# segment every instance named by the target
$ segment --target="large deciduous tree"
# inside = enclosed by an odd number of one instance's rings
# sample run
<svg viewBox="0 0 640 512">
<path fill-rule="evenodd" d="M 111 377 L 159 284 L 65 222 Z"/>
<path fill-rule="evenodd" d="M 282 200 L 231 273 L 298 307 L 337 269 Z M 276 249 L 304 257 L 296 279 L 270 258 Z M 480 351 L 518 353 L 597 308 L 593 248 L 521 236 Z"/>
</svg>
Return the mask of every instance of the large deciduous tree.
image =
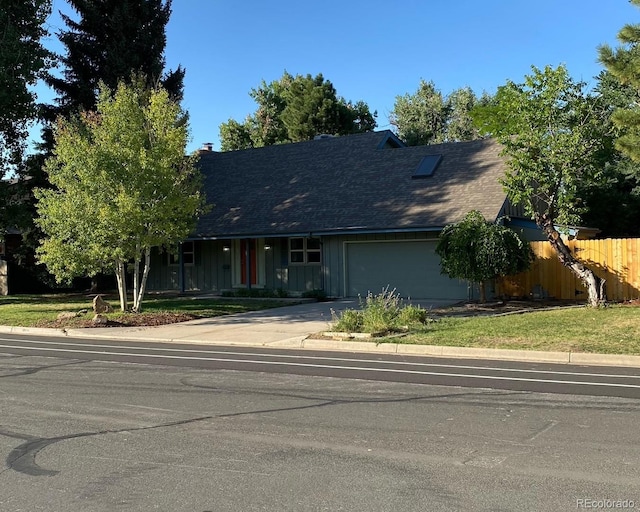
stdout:
<svg viewBox="0 0 640 512">
<path fill-rule="evenodd" d="M 0 237 L 10 221 L 15 220 L 15 215 L 9 212 L 10 201 L 7 183 L 1 180 L 8 174 L 15 172 L 22 162 L 27 141 L 29 124 L 37 117 L 36 97 L 31 88 L 40 78 L 44 77 L 51 62 L 51 54 L 42 46 L 41 41 L 48 33 L 44 25 L 51 8 L 51 0 L 4 0 L 0 13 Z"/>
<path fill-rule="evenodd" d="M 250 95 L 256 102 L 258 107 L 255 113 L 249 116 L 241 123 L 232 119 L 220 125 L 221 150 L 225 151 L 267 146 L 275 144 L 309 140 L 320 134 L 342 135 L 370 131 L 376 128 L 375 113 L 371 113 L 367 104 L 362 101 L 352 102 L 338 96 L 335 87 L 320 74 L 313 76 L 292 75 L 285 72 L 281 78 L 268 84 L 264 80 L 257 89 L 252 89 Z"/>
<path fill-rule="evenodd" d="M 204 203 L 199 175 L 194 165 L 194 157 L 184 157 L 189 133 L 180 107 L 163 88 L 148 90 L 143 84 L 126 85 L 122 82 L 114 92 L 101 85 L 96 112 L 87 111 L 69 120 L 60 117 L 54 133 L 55 145 L 54 155 L 45 164 L 49 179 L 55 189 L 37 189 L 37 223 L 45 235 L 38 250 L 39 258 L 60 281 L 110 270 L 115 271 L 122 310 L 127 310 L 126 265 L 133 265 L 133 311 L 140 311 L 150 264 L 151 247 L 173 247 L 189 234 Z"/>
<path fill-rule="evenodd" d="M 438 90 L 433 82 L 421 80 L 417 92 L 396 97 L 394 108 L 390 115 L 390 122 L 395 128 L 397 135 L 410 146 L 473 140 L 480 138 L 480 134 L 474 124 L 470 113 L 477 104 L 487 103 L 488 99 L 486 95 L 478 99 L 471 89 L 467 87 L 453 91 L 449 96 L 445 96 Z"/>
<path fill-rule="evenodd" d="M 480 212 L 474 210 L 468 213 L 460 222 L 448 225 L 441 232 L 436 252 L 441 258 L 441 271 L 452 278 L 464 279 L 479 284 L 481 302 L 486 302 L 485 282 L 500 276 L 512 275 L 527 270 L 533 260 L 534 256 L 529 244 L 514 231 L 498 223 L 487 221 Z"/>
<path fill-rule="evenodd" d="M 599 127 L 600 118 L 595 98 L 584 93 L 584 83 L 573 82 L 564 65 L 554 69 L 548 66 L 543 70 L 533 67 L 533 73 L 525 77 L 524 83 L 518 84 L 511 81 L 499 88 L 491 105 L 477 108 L 474 112 L 475 119 L 483 133 L 490 133 L 502 143 L 509 168 L 503 182 L 509 197 L 513 203 L 522 205 L 546 236 L 562 264 L 566 266 L 580 279 L 587 289 L 589 305 L 596 306 L 604 302 L 604 282 L 592 271 L 575 258 L 563 240 L 558 226 L 578 223 L 581 204 L 577 192 L 580 184 L 585 181 L 595 181 L 600 171 L 597 156 L 602 148 L 603 141 Z"/>
</svg>

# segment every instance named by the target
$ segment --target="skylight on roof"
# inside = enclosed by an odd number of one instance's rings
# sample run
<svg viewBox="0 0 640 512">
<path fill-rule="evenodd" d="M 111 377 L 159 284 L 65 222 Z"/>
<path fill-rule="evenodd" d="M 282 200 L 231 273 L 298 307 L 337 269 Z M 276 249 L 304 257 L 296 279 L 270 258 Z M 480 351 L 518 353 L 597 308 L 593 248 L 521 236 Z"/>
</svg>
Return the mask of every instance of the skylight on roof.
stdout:
<svg viewBox="0 0 640 512">
<path fill-rule="evenodd" d="M 436 155 L 430 155 L 423 157 L 414 173 L 412 177 L 414 179 L 419 179 L 428 177 L 432 175 L 439 165 L 442 159 L 442 154 Z"/>
</svg>

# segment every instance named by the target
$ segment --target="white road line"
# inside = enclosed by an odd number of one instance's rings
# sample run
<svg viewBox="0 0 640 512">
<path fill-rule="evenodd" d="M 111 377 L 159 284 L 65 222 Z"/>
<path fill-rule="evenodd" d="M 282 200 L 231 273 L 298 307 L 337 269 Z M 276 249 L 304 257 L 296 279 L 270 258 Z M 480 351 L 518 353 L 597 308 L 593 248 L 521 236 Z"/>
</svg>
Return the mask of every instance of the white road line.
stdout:
<svg viewBox="0 0 640 512">
<path fill-rule="evenodd" d="M 81 343 L 46 341 L 6 339 L 0 337 L 0 341 L 46 345 L 68 346 L 96 348 L 125 348 L 131 350 L 145 351 L 174 352 L 193 354 L 217 354 L 300 360 L 322 360 L 355 363 L 391 364 L 399 366 L 404 366 L 438 368 L 448 368 L 464 370 L 478 370 L 558 375 L 581 376 L 628 379 L 640 379 L 640 375 L 625 375 L 579 372 L 523 369 L 465 365 L 395 361 L 386 361 L 367 359 L 311 356 L 227 351 L 211 350 L 178 349 L 174 348 L 140 347 L 120 345 L 86 344 Z"/>
<path fill-rule="evenodd" d="M 167 355 L 142 354 L 136 353 L 62 349 L 44 349 L 36 347 L 25 347 L 5 345 L 0 345 L 0 348 L 11 348 L 23 350 L 41 351 L 45 350 L 56 353 L 77 353 L 116 356 L 127 356 L 144 358 L 202 361 L 247 363 L 271 366 L 284 366 L 357 371 L 432 376 L 467 378 L 475 379 L 554 384 L 558 384 L 636 389 L 640 389 L 640 385 L 632 384 L 603 383 L 584 381 L 570 381 L 547 379 L 538 379 L 518 377 L 486 376 L 467 374 L 410 370 L 383 368 L 375 368 L 351 366 L 327 365 L 289 362 L 252 360 L 242 359 L 214 358 Z"/>
</svg>

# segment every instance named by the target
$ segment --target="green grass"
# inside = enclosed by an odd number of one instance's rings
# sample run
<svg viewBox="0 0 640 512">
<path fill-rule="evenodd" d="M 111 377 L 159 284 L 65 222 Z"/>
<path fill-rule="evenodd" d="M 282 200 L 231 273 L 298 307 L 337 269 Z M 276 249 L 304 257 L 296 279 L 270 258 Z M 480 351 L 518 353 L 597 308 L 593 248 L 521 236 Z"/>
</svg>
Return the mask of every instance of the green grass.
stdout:
<svg viewBox="0 0 640 512">
<path fill-rule="evenodd" d="M 49 322 L 55 321 L 58 314 L 64 311 L 78 311 L 87 308 L 92 315 L 92 304 L 93 296 L 77 294 L 55 294 L 53 295 L 26 295 L 0 296 L 0 325 L 8 325 L 30 327 L 45 325 Z M 158 313 L 181 313 L 195 315 L 201 317 L 211 317 L 276 307 L 292 303 L 276 299 L 228 299 L 177 297 L 149 297 L 142 302 L 143 310 L 142 315 L 146 314 L 150 315 Z M 109 314 L 108 319 L 116 321 L 125 314 L 119 312 L 119 301 L 116 295 L 107 295 L 103 298 L 113 307 L 114 312 Z"/>
<path fill-rule="evenodd" d="M 491 348 L 536 350 L 547 351 L 608 353 L 613 354 L 640 354 L 640 308 L 631 306 L 615 305 L 606 308 L 598 309 L 584 307 L 563 309 L 548 311 L 541 310 L 523 314 L 488 317 L 454 318 L 448 317 L 429 324 L 420 331 L 399 339 L 394 337 L 393 342 L 412 344 Z"/>
</svg>

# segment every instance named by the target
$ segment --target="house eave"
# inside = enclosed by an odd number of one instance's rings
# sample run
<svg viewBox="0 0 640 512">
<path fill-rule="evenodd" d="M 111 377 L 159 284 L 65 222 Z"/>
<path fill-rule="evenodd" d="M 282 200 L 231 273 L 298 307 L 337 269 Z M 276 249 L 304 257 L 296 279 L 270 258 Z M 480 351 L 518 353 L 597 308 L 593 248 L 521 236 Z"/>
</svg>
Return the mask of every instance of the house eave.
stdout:
<svg viewBox="0 0 640 512">
<path fill-rule="evenodd" d="M 409 233 L 428 232 L 440 232 L 445 226 L 430 226 L 428 227 L 389 228 L 352 227 L 348 228 L 335 228 L 305 231 L 286 231 L 275 233 L 253 233 L 231 234 L 205 235 L 193 235 L 188 237 L 186 241 L 225 240 L 239 239 L 268 238 L 312 237 L 346 235 L 355 235 Z"/>
</svg>

